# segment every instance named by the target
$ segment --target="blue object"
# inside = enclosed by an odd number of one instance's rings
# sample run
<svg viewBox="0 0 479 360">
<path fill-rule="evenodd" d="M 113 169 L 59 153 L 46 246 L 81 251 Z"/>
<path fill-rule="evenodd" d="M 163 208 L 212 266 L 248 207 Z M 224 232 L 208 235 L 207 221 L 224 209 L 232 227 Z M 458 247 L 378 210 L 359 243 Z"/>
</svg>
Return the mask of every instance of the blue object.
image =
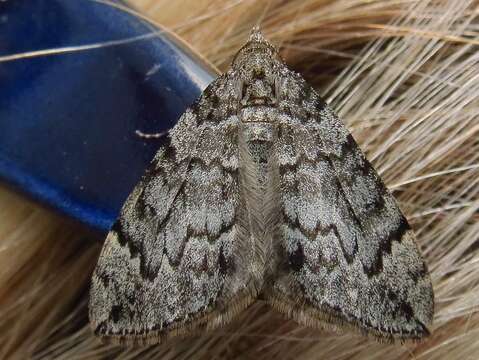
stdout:
<svg viewBox="0 0 479 360">
<path fill-rule="evenodd" d="M 116 45 L 93 49 L 5 61 L 0 61 L 0 177 L 16 188 L 47 205 L 102 232 L 106 232 L 114 221 L 125 199 L 141 176 L 161 144 L 161 140 L 146 140 L 137 136 L 135 130 L 151 133 L 160 132 L 173 126 L 178 118 L 215 76 L 214 72 L 165 34 L 120 44 L 123 40 L 138 37 L 156 30 L 144 21 L 120 9 L 99 2 L 83 0 L 18 0 L 0 2 L 0 59 L 10 59 L 12 54 L 41 50 L 116 41 Z"/>
</svg>

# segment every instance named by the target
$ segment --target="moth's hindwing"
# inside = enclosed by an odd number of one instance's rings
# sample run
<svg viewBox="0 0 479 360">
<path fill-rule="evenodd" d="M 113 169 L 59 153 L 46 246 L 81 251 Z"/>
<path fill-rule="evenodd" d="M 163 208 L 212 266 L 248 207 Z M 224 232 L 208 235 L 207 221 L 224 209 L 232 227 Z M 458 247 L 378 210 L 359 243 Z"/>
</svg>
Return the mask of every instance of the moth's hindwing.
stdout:
<svg viewBox="0 0 479 360">
<path fill-rule="evenodd" d="M 218 102 L 231 103 L 226 86 L 227 79 L 223 76 L 210 85 L 196 104 L 183 115 L 169 136 L 168 143 L 159 151 L 146 174 L 128 198 L 115 225 L 108 235 L 93 276 L 90 300 L 90 321 L 95 333 L 107 341 L 132 344 L 158 343 L 173 336 L 191 334 L 225 324 L 255 298 L 256 290 L 252 276 L 250 255 L 249 230 L 245 226 L 238 172 L 237 135 L 237 120 L 228 106 L 218 106 Z"/>
<path fill-rule="evenodd" d="M 278 275 L 267 296 L 272 306 L 303 324 L 311 326 L 321 326 L 325 322 L 354 325 L 367 334 L 386 339 L 403 338 L 417 339 L 426 335 L 433 316 L 433 295 L 431 283 L 426 266 L 416 246 L 413 233 L 395 201 L 348 131 L 331 110 L 299 75 L 283 70 L 290 75 L 283 77 L 280 110 L 276 148 L 280 177 L 281 217 L 279 256 L 282 260 Z M 282 104 L 287 104 L 287 109 L 281 108 Z"/>
</svg>

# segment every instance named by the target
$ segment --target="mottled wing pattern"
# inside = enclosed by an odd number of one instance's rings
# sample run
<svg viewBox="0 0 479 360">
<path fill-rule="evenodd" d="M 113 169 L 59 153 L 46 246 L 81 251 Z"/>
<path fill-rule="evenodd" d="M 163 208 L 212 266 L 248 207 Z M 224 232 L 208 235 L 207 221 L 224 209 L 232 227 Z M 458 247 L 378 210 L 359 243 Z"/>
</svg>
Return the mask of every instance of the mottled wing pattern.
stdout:
<svg viewBox="0 0 479 360">
<path fill-rule="evenodd" d="M 196 332 L 202 329 L 210 329 L 228 322 L 230 318 L 248 305 L 256 295 L 252 286 L 247 251 L 248 231 L 241 223 L 244 217 L 238 172 L 237 137 L 237 120 L 234 114 L 235 110 L 227 105 L 236 103 L 228 98 L 235 96 L 226 74 L 219 78 L 207 88 L 196 104 L 184 114 L 169 135 L 169 143 L 160 149 L 146 174 L 127 199 L 120 216 L 107 238 L 93 276 L 90 301 L 90 320 L 96 334 L 102 336 L 104 340 L 122 343 L 156 343 L 172 336 Z M 225 98 L 219 99 L 217 93 Z"/>
<path fill-rule="evenodd" d="M 282 88 L 276 152 L 279 166 L 282 215 L 279 255 L 283 260 L 276 280 L 266 296 L 273 306 L 303 324 L 311 326 L 322 326 L 324 322 L 339 324 L 350 324 L 371 335 L 384 338 L 419 338 L 427 334 L 433 311 L 433 294 L 428 272 L 415 244 L 414 235 L 392 196 L 344 126 L 329 108 L 300 76 L 285 70 Z"/>
</svg>

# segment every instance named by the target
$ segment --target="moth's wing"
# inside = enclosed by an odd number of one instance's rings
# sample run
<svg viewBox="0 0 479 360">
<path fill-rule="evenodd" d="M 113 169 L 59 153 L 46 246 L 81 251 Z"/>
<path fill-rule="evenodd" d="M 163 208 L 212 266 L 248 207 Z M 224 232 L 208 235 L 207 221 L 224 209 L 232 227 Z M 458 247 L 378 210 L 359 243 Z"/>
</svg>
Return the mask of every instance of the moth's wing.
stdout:
<svg viewBox="0 0 479 360">
<path fill-rule="evenodd" d="M 344 126 L 329 108 L 298 74 L 290 74 L 283 82 L 280 109 L 277 154 L 280 177 L 282 220 L 279 231 L 279 256 L 282 260 L 277 278 L 265 296 L 274 307 L 303 324 L 320 327 L 325 322 L 336 324 L 350 324 L 368 334 L 383 338 L 419 338 L 427 334 L 433 315 L 433 291 L 426 266 L 417 248 L 414 235 L 394 199 Z"/>
<path fill-rule="evenodd" d="M 90 320 L 95 333 L 105 340 L 120 343 L 156 343 L 176 335 L 189 334 L 224 324 L 253 300 L 256 295 L 250 274 L 247 249 L 248 231 L 242 224 L 244 217 L 238 177 L 237 140 L 237 119 L 228 104 L 233 103 L 234 90 L 229 88 L 227 76 L 222 76 L 209 86 L 195 105 L 184 114 L 169 135 L 169 143 L 160 149 L 147 172 L 128 198 L 116 223 L 108 235 L 93 275 L 90 300 Z M 220 103 L 217 93 L 224 97 Z"/>
</svg>

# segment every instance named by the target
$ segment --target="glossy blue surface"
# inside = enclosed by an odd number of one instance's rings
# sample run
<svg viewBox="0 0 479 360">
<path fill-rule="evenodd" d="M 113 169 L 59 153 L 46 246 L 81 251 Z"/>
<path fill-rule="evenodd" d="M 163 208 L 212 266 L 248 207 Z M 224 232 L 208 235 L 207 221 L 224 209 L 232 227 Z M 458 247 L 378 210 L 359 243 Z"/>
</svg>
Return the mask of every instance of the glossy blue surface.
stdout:
<svg viewBox="0 0 479 360">
<path fill-rule="evenodd" d="M 98 49 L 0 62 L 0 177 L 21 191 L 79 221 L 103 232 L 107 231 L 116 217 L 122 204 L 161 144 L 160 140 L 145 140 L 135 135 L 135 130 L 154 133 L 171 128 L 187 106 L 191 104 L 215 75 L 190 54 L 163 35 L 158 37 Z M 0 2 L 0 58 L 23 52 L 125 39 L 152 32 L 151 26 L 130 14 L 102 3 L 86 0 L 16 0 Z"/>
</svg>

